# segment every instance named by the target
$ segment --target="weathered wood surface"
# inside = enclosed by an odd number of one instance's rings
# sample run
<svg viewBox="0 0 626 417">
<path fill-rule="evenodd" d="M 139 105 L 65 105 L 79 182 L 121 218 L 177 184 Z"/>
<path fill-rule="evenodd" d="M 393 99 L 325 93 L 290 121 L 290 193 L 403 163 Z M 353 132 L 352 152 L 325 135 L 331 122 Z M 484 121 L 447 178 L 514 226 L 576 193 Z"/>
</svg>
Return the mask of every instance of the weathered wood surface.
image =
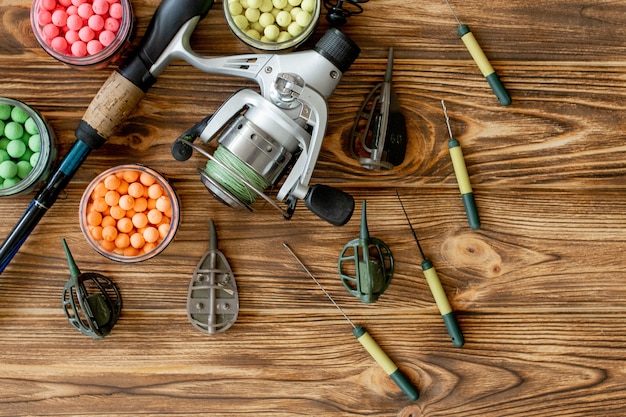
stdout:
<svg viewBox="0 0 626 417">
<path fill-rule="evenodd" d="M 185 164 L 171 158 L 170 144 L 182 131 L 212 112 L 238 88 L 255 85 L 233 77 L 206 75 L 179 61 L 169 66 L 114 138 L 89 157 L 63 195 L 31 235 L 0 279 L 0 416 L 206 416 L 210 415 L 339 416 L 613 416 L 626 414 L 626 236 L 626 148 L 623 130 L 626 75 L 626 5 L 610 1 L 556 1 L 532 4 L 525 1 L 473 0 L 455 4 L 459 17 L 471 27 L 512 96 L 513 105 L 501 107 L 456 35 L 456 23 L 444 1 L 405 2 L 374 0 L 343 29 L 363 50 L 329 101 L 330 121 L 313 182 L 341 187 L 360 201 L 367 198 L 369 231 L 389 244 L 397 261 L 393 283 L 377 303 L 366 306 L 343 290 L 336 271 L 337 256 L 345 243 L 358 236 L 360 208 L 345 227 L 331 227 L 300 206 L 291 221 L 283 221 L 273 208 L 259 203 L 254 213 L 235 211 L 213 200 L 198 180 L 196 168 L 204 163 L 198 155 Z M 78 222 L 78 202 L 87 183 L 100 171 L 116 164 L 137 162 L 156 168 L 173 181 L 182 203 L 182 222 L 175 241 L 160 256 L 140 264 L 123 265 L 107 261 L 85 245 Z M 37 46 L 28 19 L 30 2 L 0 0 L 0 95 L 20 99 L 40 110 L 58 134 L 58 152 L 63 156 L 74 141 L 73 131 L 88 105 L 113 68 L 82 73 L 57 64 Z M 357 110 L 370 89 L 381 80 L 389 46 L 395 49 L 394 82 L 410 132 L 406 162 L 389 172 L 366 172 L 349 156 L 347 138 Z M 237 323 L 224 334 L 209 336 L 194 330 L 184 314 L 187 286 L 196 264 L 208 247 L 208 220 L 217 224 L 220 249 L 226 254 L 238 280 L 241 310 Z M 61 312 L 61 290 L 69 276 L 60 241 L 65 236 L 81 269 L 102 272 L 119 284 L 124 304 L 121 319 L 108 337 L 94 341 L 73 330 Z M 420 390 L 421 399 L 410 403 L 356 342 L 347 323 L 281 245 L 287 241 L 356 323 L 363 324 Z M 453 348 L 420 270 L 419 254 L 394 193 L 398 189 L 425 250 L 436 266 L 467 339 L 463 349 Z M 483 225 L 477 232 L 468 229 L 448 154 L 441 99 L 446 100 L 454 132 L 463 146 Z M 215 56 L 251 52 L 228 33 L 218 1 L 206 18 L 197 28 L 192 43 L 196 51 Z M 1 199 L 0 235 L 7 235 L 33 196 Z M 144 32 L 157 0 L 133 0 L 139 35 Z M 303 48 L 310 47 L 327 26 L 322 20 L 315 35 Z"/>
</svg>

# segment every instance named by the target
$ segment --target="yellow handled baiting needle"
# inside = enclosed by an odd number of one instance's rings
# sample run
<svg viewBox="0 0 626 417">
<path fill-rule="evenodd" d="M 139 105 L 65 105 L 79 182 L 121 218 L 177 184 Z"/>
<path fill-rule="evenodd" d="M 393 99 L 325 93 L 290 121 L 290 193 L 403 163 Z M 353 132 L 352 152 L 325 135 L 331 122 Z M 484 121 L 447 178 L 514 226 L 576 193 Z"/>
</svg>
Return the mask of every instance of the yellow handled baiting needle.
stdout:
<svg viewBox="0 0 626 417">
<path fill-rule="evenodd" d="M 389 357 L 382 349 L 366 330 L 363 326 L 355 325 L 343 310 L 315 277 L 302 262 L 299 258 L 287 244 L 288 243 L 282 243 L 304 270 L 314 281 L 350 324 L 353 328 L 353 333 L 356 338 L 361 344 L 390 377 L 409 399 L 413 401 L 417 400 L 419 397 L 418 391 L 408 378 Z"/>
<path fill-rule="evenodd" d="M 472 189 L 462 149 L 458 140 L 453 136 L 447 111 L 444 100 L 441 100 L 449 136 L 448 147 L 457 181 L 461 194 L 469 225 L 471 229 L 479 229 L 481 224 Z"/>
<path fill-rule="evenodd" d="M 405 209 L 399 194 L 396 189 L 396 195 L 399 201 L 422 258 L 422 264 L 421 262 L 422 271 L 431 292 L 442 317 L 447 330 L 455 347 L 462 347 L 465 342 L 464 337 L 454 313 L 439 278 L 436 270 L 431 260 L 427 259 L 425 255 Z"/>
<path fill-rule="evenodd" d="M 501 104 L 505 106 L 511 104 L 511 98 L 489 61 L 479 44 L 467 25 L 461 23 L 452 6 L 448 0 L 446 1 L 459 26 L 458 27 L 457 32 L 470 54 L 489 84 Z"/>
</svg>

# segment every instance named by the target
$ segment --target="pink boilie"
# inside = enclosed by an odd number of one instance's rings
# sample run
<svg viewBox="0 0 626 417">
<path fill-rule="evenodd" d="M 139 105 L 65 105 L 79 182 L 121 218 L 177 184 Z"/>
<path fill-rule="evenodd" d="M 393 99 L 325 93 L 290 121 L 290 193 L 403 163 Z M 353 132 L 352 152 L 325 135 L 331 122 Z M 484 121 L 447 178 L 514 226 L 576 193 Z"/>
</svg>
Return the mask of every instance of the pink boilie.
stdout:
<svg viewBox="0 0 626 417">
<path fill-rule="evenodd" d="M 86 43 L 95 38 L 95 33 L 89 26 L 85 26 L 80 29 L 78 33 L 80 40 L 81 40 Z"/>
<path fill-rule="evenodd" d="M 94 13 L 91 5 L 87 3 L 84 3 L 78 6 L 78 14 L 81 18 L 85 19 L 89 19 Z"/>
<path fill-rule="evenodd" d="M 67 20 L 68 16 L 65 10 L 59 9 L 53 12 L 51 16 L 51 22 L 55 25 L 59 27 L 62 27 L 66 25 Z"/>
<path fill-rule="evenodd" d="M 109 15 L 114 18 L 119 19 L 121 19 L 123 15 L 123 9 L 122 5 L 118 2 L 119 3 L 114 3 L 110 5 L 109 10 Z"/>
<path fill-rule="evenodd" d="M 115 33 L 112 32 L 107 30 L 105 30 L 100 33 L 99 38 L 100 43 L 105 47 L 109 46 L 113 41 L 115 38 Z"/>
<path fill-rule="evenodd" d="M 51 40 L 51 47 L 56 51 L 60 53 L 65 53 L 67 52 L 68 44 L 67 40 L 63 37 L 59 36 Z"/>
<path fill-rule="evenodd" d="M 104 30 L 107 31 L 115 33 L 119 30 L 120 24 L 119 20 L 111 17 L 108 18 L 104 20 Z"/>
<path fill-rule="evenodd" d="M 71 45 L 71 51 L 73 55 L 78 57 L 82 57 L 87 55 L 87 50 L 86 45 L 83 41 L 79 40 L 78 40 Z"/>
<path fill-rule="evenodd" d="M 76 31 L 76 32 L 80 30 L 83 26 L 83 21 L 81 17 L 77 15 L 69 15 L 67 21 L 67 25 L 69 30 Z"/>
<path fill-rule="evenodd" d="M 44 26 L 52 22 L 51 14 L 50 11 L 46 10 L 41 10 L 38 14 L 38 23 L 42 26 Z"/>
<path fill-rule="evenodd" d="M 94 0 L 93 5 L 93 10 L 95 14 L 100 15 L 106 15 L 109 10 L 109 3 L 105 0 Z"/>
<path fill-rule="evenodd" d="M 95 39 L 90 41 L 87 44 L 87 51 L 89 55 L 94 55 L 102 50 L 104 47 L 100 41 Z"/>
</svg>

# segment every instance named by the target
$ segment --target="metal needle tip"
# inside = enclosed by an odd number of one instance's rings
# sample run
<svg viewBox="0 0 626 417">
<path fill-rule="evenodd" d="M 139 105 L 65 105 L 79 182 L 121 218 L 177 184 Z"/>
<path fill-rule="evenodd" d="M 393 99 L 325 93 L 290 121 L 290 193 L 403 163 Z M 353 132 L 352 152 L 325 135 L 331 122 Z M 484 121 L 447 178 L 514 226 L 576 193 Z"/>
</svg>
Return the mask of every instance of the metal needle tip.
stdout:
<svg viewBox="0 0 626 417">
<path fill-rule="evenodd" d="M 450 0 L 446 0 L 446 2 L 451 11 L 454 16 L 454 17 L 460 26 L 461 23 L 451 4 L 449 1 Z"/>
<path fill-rule="evenodd" d="M 286 242 L 283 242 L 283 245 L 291 254 L 306 272 L 320 288 L 328 298 L 341 313 L 350 324 L 354 328 L 356 329 L 356 326 L 343 310 L 336 302 L 326 290 L 322 285 L 308 269 L 294 252 L 288 245 Z"/>
</svg>

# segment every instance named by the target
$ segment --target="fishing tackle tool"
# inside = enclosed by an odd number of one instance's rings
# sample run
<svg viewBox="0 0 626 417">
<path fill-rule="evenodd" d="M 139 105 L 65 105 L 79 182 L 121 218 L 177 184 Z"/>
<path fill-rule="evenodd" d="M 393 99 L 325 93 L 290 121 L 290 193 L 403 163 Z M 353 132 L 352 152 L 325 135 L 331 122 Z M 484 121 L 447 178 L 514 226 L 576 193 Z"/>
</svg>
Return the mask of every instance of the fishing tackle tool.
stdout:
<svg viewBox="0 0 626 417">
<path fill-rule="evenodd" d="M 260 94 L 249 88 L 241 89 L 224 102 L 213 115 L 204 119 L 177 138 L 172 145 L 172 155 L 179 161 L 188 160 L 195 149 L 208 159 L 204 168 L 199 170 L 201 181 L 215 198 L 228 206 L 252 210 L 251 205 L 259 196 L 280 211 L 286 219 L 291 218 L 298 200 L 303 200 L 308 209 L 333 225 L 343 225 L 349 220 L 354 209 L 354 199 L 348 194 L 336 188 L 319 184 L 308 186 L 322 146 L 328 119 L 327 98 L 332 94 L 343 74 L 358 56 L 360 48 L 338 29 L 330 28 L 317 43 L 313 50 L 292 52 L 285 54 L 255 54 L 218 58 L 203 58 L 189 51 L 189 32 L 183 32 L 170 45 L 169 58 L 179 57 L 205 72 L 238 76 L 256 81 L 260 88 Z M 207 144 L 218 136 L 216 150 L 212 153 L 193 143 L 196 138 Z M 279 187 L 275 201 L 264 192 L 270 187 Z M 154 63 L 157 67 L 168 62 L 164 60 Z M 285 208 L 277 202 L 286 202 Z"/>
<path fill-rule="evenodd" d="M 239 301 L 236 281 L 230 266 L 224 254 L 218 249 L 217 236 L 213 220 L 210 220 L 210 249 L 200 260 L 190 282 L 187 301 L 187 315 L 192 325 L 200 331 L 211 334 L 222 332 L 228 329 L 236 322 L 239 309 Z"/>
<path fill-rule="evenodd" d="M 356 325 L 349 317 L 318 280 L 309 270 L 300 259 L 284 241 L 283 246 L 287 249 L 304 270 L 313 280 L 344 317 L 352 327 L 354 336 L 377 363 L 388 375 L 391 379 L 402 391 L 410 400 L 414 401 L 419 398 L 419 393 L 417 389 L 411 381 L 398 367 L 395 363 L 385 352 L 362 325 Z"/>
<path fill-rule="evenodd" d="M 349 292 L 365 303 L 372 303 L 378 300 L 379 296 L 387 289 L 393 276 L 394 268 L 394 260 L 390 248 L 380 239 L 369 235 L 366 216 L 366 200 L 363 200 L 362 206 L 360 236 L 345 245 L 339 257 L 338 266 L 339 273 L 342 283 Z"/>
<path fill-rule="evenodd" d="M 72 256 L 65 240 L 62 238 L 62 242 L 70 271 L 71 277 L 65 285 L 63 290 L 62 303 L 65 314 L 69 321 L 77 330 L 86 335 L 95 338 L 101 338 L 109 334 L 120 317 L 122 304 L 120 293 L 118 289 L 110 279 L 101 274 L 93 272 L 81 273 Z"/>
<path fill-rule="evenodd" d="M 388 170 L 402 163 L 405 157 L 407 140 L 407 133 L 406 122 L 401 110 L 398 98 L 392 86 L 393 56 L 393 48 L 390 47 L 386 71 L 383 82 L 376 85 L 367 96 L 360 109 L 350 134 L 352 156 L 366 169 L 375 170 Z"/>
</svg>

